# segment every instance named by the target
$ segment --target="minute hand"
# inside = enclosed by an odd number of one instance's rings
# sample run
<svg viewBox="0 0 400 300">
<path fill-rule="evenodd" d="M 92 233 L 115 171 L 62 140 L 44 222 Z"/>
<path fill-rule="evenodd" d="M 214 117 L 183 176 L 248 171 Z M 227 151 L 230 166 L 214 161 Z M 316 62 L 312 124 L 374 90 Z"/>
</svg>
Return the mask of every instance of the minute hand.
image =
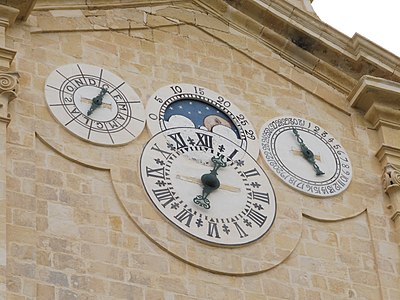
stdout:
<svg viewBox="0 0 400 300">
<path fill-rule="evenodd" d="M 303 157 L 311 164 L 316 172 L 316 174 L 317 176 L 325 174 L 325 173 L 321 171 L 318 165 L 316 164 L 314 155 L 312 151 L 304 144 L 303 140 L 300 136 L 297 130 L 298 129 L 293 128 L 293 132 L 296 137 L 298 143 L 299 143 Z"/>
</svg>

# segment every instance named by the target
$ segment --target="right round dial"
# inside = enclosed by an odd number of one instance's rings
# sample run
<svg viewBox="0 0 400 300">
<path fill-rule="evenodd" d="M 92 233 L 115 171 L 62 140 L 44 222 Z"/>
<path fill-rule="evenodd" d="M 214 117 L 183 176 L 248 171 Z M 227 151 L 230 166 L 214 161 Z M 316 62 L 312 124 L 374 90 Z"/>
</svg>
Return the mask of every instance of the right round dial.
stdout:
<svg viewBox="0 0 400 300">
<path fill-rule="evenodd" d="M 272 119 L 266 122 L 261 129 L 259 137 L 262 155 L 261 155 L 273 172 L 282 180 L 291 187 L 311 196 L 320 197 L 329 197 L 337 195 L 346 189 L 350 183 L 352 176 L 352 169 L 349 156 L 340 143 L 330 134 L 318 125 L 308 120 L 302 118 L 290 116 L 285 116 Z"/>
</svg>

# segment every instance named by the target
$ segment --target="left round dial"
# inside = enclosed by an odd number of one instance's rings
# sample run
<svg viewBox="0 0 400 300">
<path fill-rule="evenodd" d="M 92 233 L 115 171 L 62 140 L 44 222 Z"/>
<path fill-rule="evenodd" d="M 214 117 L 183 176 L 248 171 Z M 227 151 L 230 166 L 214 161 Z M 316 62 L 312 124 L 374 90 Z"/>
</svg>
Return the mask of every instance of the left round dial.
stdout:
<svg viewBox="0 0 400 300">
<path fill-rule="evenodd" d="M 70 64 L 59 67 L 50 74 L 45 85 L 45 94 L 48 107 L 53 115 L 68 131 L 85 140 L 102 145 L 119 145 L 128 143 L 137 137 L 143 130 L 145 123 L 145 114 L 143 105 L 137 94 L 123 79 L 101 67 L 84 64 Z"/>
</svg>

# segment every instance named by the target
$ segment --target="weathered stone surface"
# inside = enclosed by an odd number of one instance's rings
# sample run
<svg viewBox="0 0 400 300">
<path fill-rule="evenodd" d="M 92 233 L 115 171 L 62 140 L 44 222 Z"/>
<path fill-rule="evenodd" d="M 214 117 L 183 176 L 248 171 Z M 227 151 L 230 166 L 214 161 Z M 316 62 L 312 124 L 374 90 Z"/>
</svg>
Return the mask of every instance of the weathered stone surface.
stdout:
<svg viewBox="0 0 400 300">
<path fill-rule="evenodd" d="M 122 1 L 38 0 L 38 5 L 26 23 L 16 23 L 3 34 L 7 44 L 13 45 L 18 54 L 12 66 L 20 75 L 20 94 L 6 107 L 10 117 L 0 132 L 0 154 L 8 158 L 0 160 L 0 191 L 4 191 L 0 231 L 5 248 L 0 250 L 0 299 L 4 290 L 8 299 L 170 299 L 342 299 L 355 298 L 395 300 L 400 299 L 398 231 L 389 216 L 389 202 L 380 182 L 382 170 L 375 156 L 376 151 L 396 157 L 392 148 L 399 146 L 395 115 L 378 106 L 365 118 L 376 121 L 380 112 L 390 129 L 378 134 L 364 118 L 357 105 L 349 104 L 348 92 L 364 72 L 384 75 L 388 98 L 381 100 L 397 110 L 397 85 L 388 83 L 388 74 L 398 81 L 398 73 L 390 71 L 397 62 L 390 56 L 380 51 L 374 70 L 365 58 L 355 59 L 351 42 L 328 28 L 312 16 L 308 1 L 169 1 Z M 117 147 L 106 147 L 87 143 L 73 136 L 54 119 L 47 107 L 44 91 L 47 76 L 60 65 L 76 63 L 94 64 L 116 73 L 132 86 L 145 104 L 156 90 L 165 85 L 184 82 L 205 86 L 232 101 L 247 115 L 257 131 L 270 118 L 282 115 L 300 116 L 319 124 L 335 136 L 347 150 L 352 161 L 354 175 L 350 188 L 338 196 L 320 199 L 297 193 L 281 182 L 260 159 L 255 157 L 272 181 L 278 201 L 278 212 L 272 229 L 265 237 L 247 246 L 227 248 L 208 245 L 190 237 L 167 222 L 148 200 L 141 183 L 138 167 L 141 151 L 151 135 L 147 129 L 132 143 Z M 368 93 L 359 97 L 355 92 L 354 99 L 369 100 L 374 96 Z M 357 49 L 372 49 L 370 44 L 358 44 Z M 392 142 L 389 147 L 380 149 L 383 140 Z"/>
</svg>

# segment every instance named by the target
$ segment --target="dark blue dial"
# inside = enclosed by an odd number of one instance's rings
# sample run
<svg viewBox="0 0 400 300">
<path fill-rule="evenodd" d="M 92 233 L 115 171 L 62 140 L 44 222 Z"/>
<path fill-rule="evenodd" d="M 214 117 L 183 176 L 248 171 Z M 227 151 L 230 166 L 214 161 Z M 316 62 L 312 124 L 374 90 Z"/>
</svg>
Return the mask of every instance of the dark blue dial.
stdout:
<svg viewBox="0 0 400 300">
<path fill-rule="evenodd" d="M 182 99 L 173 102 L 167 106 L 165 112 L 164 116 L 164 120 L 170 121 L 172 116 L 181 116 L 186 118 L 192 121 L 195 128 L 199 128 L 208 129 L 210 132 L 214 126 L 219 125 L 223 125 L 231 129 L 236 135 L 239 140 L 240 137 L 239 130 L 230 118 L 226 114 L 215 107 L 204 102 L 192 99 Z"/>
</svg>

